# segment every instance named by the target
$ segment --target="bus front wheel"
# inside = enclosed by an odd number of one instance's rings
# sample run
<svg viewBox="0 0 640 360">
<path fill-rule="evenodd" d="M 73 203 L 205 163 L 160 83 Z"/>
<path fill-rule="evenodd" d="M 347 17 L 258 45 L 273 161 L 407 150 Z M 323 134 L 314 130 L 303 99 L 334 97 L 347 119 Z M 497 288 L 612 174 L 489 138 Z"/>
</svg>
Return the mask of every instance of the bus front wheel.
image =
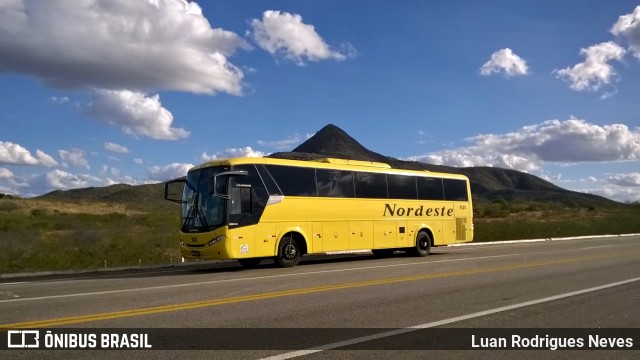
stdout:
<svg viewBox="0 0 640 360">
<path fill-rule="evenodd" d="M 282 238 L 278 247 L 278 252 L 275 258 L 276 264 L 281 267 L 291 267 L 295 266 L 299 263 L 301 255 L 300 247 L 292 235 L 287 236 Z"/>
<path fill-rule="evenodd" d="M 414 255 L 421 257 L 427 256 L 430 252 L 431 246 L 431 239 L 428 233 L 424 231 L 420 231 L 416 238 L 416 244 L 412 251 Z"/>
</svg>

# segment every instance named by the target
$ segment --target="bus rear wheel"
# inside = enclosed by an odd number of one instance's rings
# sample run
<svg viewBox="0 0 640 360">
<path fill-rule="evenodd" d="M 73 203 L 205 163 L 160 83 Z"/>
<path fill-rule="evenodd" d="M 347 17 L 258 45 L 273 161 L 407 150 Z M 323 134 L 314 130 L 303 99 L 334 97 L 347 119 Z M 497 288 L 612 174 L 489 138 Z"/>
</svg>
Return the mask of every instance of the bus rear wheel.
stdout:
<svg viewBox="0 0 640 360">
<path fill-rule="evenodd" d="M 281 240 L 278 247 L 278 252 L 274 260 L 278 266 L 285 268 L 286 267 L 293 267 L 299 264 L 301 253 L 300 247 L 292 235 L 288 235 Z"/>
<path fill-rule="evenodd" d="M 414 248 L 411 248 L 411 252 L 416 256 L 422 257 L 426 256 L 430 253 L 431 245 L 431 239 L 428 233 L 424 231 L 420 231 L 416 237 L 416 244 Z"/>
</svg>

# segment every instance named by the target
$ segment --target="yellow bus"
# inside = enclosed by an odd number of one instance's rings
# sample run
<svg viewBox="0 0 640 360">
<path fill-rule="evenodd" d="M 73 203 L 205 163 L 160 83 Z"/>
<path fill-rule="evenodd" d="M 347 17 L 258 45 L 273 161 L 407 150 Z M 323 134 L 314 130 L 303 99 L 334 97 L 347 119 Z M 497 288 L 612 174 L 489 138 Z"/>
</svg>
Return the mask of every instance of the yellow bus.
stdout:
<svg viewBox="0 0 640 360">
<path fill-rule="evenodd" d="M 298 265 L 301 255 L 320 253 L 361 250 L 370 250 L 378 256 L 390 256 L 397 250 L 407 251 L 419 256 L 428 256 L 431 247 L 472 241 L 473 235 L 472 202 L 468 177 L 464 175 L 394 169 L 383 163 L 326 158 L 312 161 L 304 161 L 269 158 L 234 158 L 210 161 L 190 169 L 185 177 L 165 182 L 165 199 L 181 203 L 180 251 L 184 259 L 236 259 L 246 267 L 256 266 L 263 259 L 273 259 L 281 268 Z M 172 186 L 183 186 L 181 198 L 170 197 Z"/>
</svg>

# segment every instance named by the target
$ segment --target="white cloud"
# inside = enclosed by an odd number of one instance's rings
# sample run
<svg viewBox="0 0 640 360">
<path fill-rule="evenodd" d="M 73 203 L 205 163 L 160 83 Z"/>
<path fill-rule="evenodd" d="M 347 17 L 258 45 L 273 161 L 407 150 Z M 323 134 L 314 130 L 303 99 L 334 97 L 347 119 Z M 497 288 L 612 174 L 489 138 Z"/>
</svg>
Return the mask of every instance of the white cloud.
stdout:
<svg viewBox="0 0 640 360">
<path fill-rule="evenodd" d="M 562 174 L 557 174 L 553 175 L 549 174 L 541 174 L 540 176 L 541 178 L 550 182 L 561 182 L 562 180 Z"/>
<path fill-rule="evenodd" d="M 601 188 L 581 190 L 581 191 L 590 193 L 608 198 L 616 201 L 623 202 L 640 202 L 640 188 L 634 187 L 605 186 Z"/>
<path fill-rule="evenodd" d="M 15 195 L 21 195 L 20 188 L 25 188 L 29 187 L 29 184 L 22 182 L 17 181 L 15 175 L 9 169 L 0 167 L 0 193 L 4 194 Z"/>
<path fill-rule="evenodd" d="M 36 150 L 35 156 L 28 150 L 20 145 L 9 142 L 0 141 L 0 164 L 26 165 L 50 167 L 55 166 L 58 164 L 51 156 L 40 150 Z"/>
<path fill-rule="evenodd" d="M 181 177 L 186 175 L 189 169 L 195 166 L 191 164 L 179 163 L 173 163 L 165 166 L 155 166 L 148 168 L 148 176 L 149 180 L 160 181 L 164 181 Z"/>
<path fill-rule="evenodd" d="M 253 149 L 250 147 L 246 147 L 244 148 L 228 148 L 221 152 L 214 154 L 210 155 L 205 152 L 201 153 L 201 159 L 204 161 L 208 161 L 225 158 L 244 157 L 262 157 L 268 154 Z"/>
<path fill-rule="evenodd" d="M 305 60 L 312 61 L 317 61 L 329 59 L 340 61 L 356 56 L 357 52 L 349 43 L 342 45 L 343 51 L 332 50 L 315 30 L 314 26 L 303 22 L 301 15 L 269 10 L 264 12 L 262 20 L 254 19 L 250 22 L 253 29 L 252 38 L 263 49 L 274 55 L 278 54 L 298 65 L 305 65 Z"/>
<path fill-rule="evenodd" d="M 620 16 L 617 22 L 612 26 L 611 33 L 615 35 L 624 37 L 630 45 L 630 50 L 636 58 L 640 59 L 640 6 L 637 6 L 632 13 Z"/>
<path fill-rule="evenodd" d="M 557 163 L 600 162 L 631 160 L 640 160 L 640 129 L 632 131 L 624 124 L 614 124 L 601 126 L 572 118 L 564 121 L 551 120 L 538 124 L 523 127 L 514 133 L 480 135 L 467 139 L 473 144 L 469 146 L 408 158 L 411 160 L 437 164 L 465 167 L 476 166 L 493 166 L 514 169 L 528 172 L 540 169 L 545 162 Z"/>
<path fill-rule="evenodd" d="M 60 104 L 61 104 L 65 103 L 69 101 L 69 97 L 64 96 L 62 97 L 53 96 L 49 98 L 51 99 L 50 100 L 55 103 Z"/>
<path fill-rule="evenodd" d="M 0 185 L 0 194 L 6 194 L 15 196 L 19 196 L 20 194 L 16 189 L 9 187 L 7 187 Z"/>
<path fill-rule="evenodd" d="M 480 70 L 480 74 L 487 76 L 493 73 L 498 73 L 502 71 L 508 77 L 528 74 L 528 68 L 525 60 L 524 60 L 513 52 L 510 48 L 506 48 L 497 51 L 492 54 L 490 60 L 483 64 Z"/>
<path fill-rule="evenodd" d="M 607 182 L 620 186 L 627 187 L 640 187 L 640 173 L 636 172 L 635 173 L 619 174 L 614 175 L 607 178 Z"/>
<path fill-rule="evenodd" d="M 74 166 L 79 167 L 83 167 L 87 169 L 91 169 L 89 163 L 85 157 L 85 151 L 80 149 L 73 148 L 68 150 L 59 150 L 60 158 L 64 161 L 63 166 L 68 167 L 69 163 Z"/>
<path fill-rule="evenodd" d="M 103 165 L 99 173 L 102 176 L 107 176 L 116 177 L 114 179 L 107 177 L 103 180 L 109 184 L 124 183 L 135 185 L 140 184 L 140 182 L 135 180 L 129 176 L 122 176 L 121 173 L 122 173 L 120 169 L 114 167 L 110 167 L 106 165 Z"/>
<path fill-rule="evenodd" d="M 104 142 L 104 147 L 107 151 L 124 154 L 129 153 L 129 149 L 127 147 L 117 144 L 110 142 Z"/>
<path fill-rule="evenodd" d="M 421 156 L 412 156 L 407 160 L 424 162 L 439 165 L 462 167 L 487 166 L 513 169 L 526 172 L 530 172 L 539 169 L 541 165 L 540 161 L 533 161 L 525 156 L 510 154 L 503 154 L 495 149 L 486 148 L 482 150 L 478 145 L 465 148 L 460 148 L 438 152 Z"/>
<path fill-rule="evenodd" d="M 180 0 L 161 0 L 139 1 L 116 0 L 112 1 L 88 0 L 77 1 L 55 0 L 36 2 L 29 0 L 13 0 L 0 2 L 0 72 L 11 72 L 34 75 L 48 85 L 59 88 L 93 87 L 107 89 L 135 89 L 139 91 L 175 90 L 202 93 L 224 92 L 237 95 L 242 93 L 242 71 L 227 60 L 239 48 L 250 49 L 248 43 L 235 33 L 212 27 L 196 2 Z"/>
<path fill-rule="evenodd" d="M 189 132 L 183 129 L 171 127 L 173 120 L 173 116 L 161 103 L 158 95 L 148 96 L 144 94 L 125 90 L 116 91 L 108 90 L 95 90 L 93 100 L 84 110 L 87 114 L 103 122 L 120 126 L 124 132 L 135 136 L 140 135 L 162 140 L 174 140 L 183 139 L 189 136 Z"/>
<path fill-rule="evenodd" d="M 312 134 L 307 134 L 304 138 L 300 133 L 295 133 L 284 140 L 267 141 L 259 140 L 258 143 L 259 145 L 267 147 L 274 148 L 278 150 L 290 150 L 295 146 L 300 144 L 304 140 L 308 139 L 314 135 Z"/>
<path fill-rule="evenodd" d="M 135 158 L 134 157 L 133 162 L 136 164 L 140 165 L 144 163 L 144 160 L 139 158 Z"/>
<path fill-rule="evenodd" d="M 15 176 L 14 175 L 9 169 L 4 168 L 0 168 L 0 179 L 11 179 Z"/>
<path fill-rule="evenodd" d="M 569 83 L 571 89 L 578 91 L 597 91 L 603 87 L 617 81 L 617 77 L 615 69 L 608 63 L 613 60 L 621 60 L 625 54 L 625 50 L 614 42 L 611 41 L 591 46 L 586 49 L 581 49 L 580 53 L 585 56 L 585 61 L 577 64 L 571 68 L 559 69 L 554 70 L 556 77 Z"/>
<path fill-rule="evenodd" d="M 99 182 L 100 179 L 86 174 L 80 175 L 69 173 L 58 169 L 45 173 L 45 178 L 46 184 L 48 188 L 59 189 L 65 189 L 80 188 L 89 186 L 89 181 L 94 181 Z"/>
</svg>

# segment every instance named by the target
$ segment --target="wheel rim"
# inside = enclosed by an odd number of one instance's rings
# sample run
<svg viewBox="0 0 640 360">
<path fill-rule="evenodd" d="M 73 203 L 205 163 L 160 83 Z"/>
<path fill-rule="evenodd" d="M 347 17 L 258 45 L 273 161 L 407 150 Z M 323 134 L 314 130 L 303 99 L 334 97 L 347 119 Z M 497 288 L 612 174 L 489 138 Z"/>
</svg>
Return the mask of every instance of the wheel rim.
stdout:
<svg viewBox="0 0 640 360">
<path fill-rule="evenodd" d="M 428 239 L 426 237 L 422 237 L 419 242 L 419 247 L 421 250 L 425 250 L 428 249 Z"/>
<path fill-rule="evenodd" d="M 283 250 L 283 255 L 285 259 L 290 260 L 295 258 L 297 253 L 297 251 L 296 247 L 293 243 L 289 243 L 287 244 L 286 244 Z"/>
</svg>

